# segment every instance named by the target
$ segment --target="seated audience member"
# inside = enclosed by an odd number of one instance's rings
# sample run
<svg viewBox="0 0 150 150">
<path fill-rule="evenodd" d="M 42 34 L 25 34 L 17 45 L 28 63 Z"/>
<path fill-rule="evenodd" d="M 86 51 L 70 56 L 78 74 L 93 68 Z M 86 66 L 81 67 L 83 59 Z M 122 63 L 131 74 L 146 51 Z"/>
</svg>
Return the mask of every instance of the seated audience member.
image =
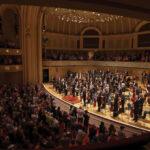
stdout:
<svg viewBox="0 0 150 150">
<path fill-rule="evenodd" d="M 129 52 L 121 52 L 116 51 L 112 52 L 95 52 L 93 56 L 91 54 L 89 57 L 88 52 L 73 52 L 55 51 L 55 53 L 52 51 L 47 51 L 46 56 L 44 54 L 43 58 L 44 57 L 43 59 L 54 60 L 88 60 L 105 61 L 125 61 L 136 62 L 134 61 L 141 62 L 150 62 L 150 52 L 148 51 L 141 52 L 133 51 L 129 53 Z"/>
</svg>

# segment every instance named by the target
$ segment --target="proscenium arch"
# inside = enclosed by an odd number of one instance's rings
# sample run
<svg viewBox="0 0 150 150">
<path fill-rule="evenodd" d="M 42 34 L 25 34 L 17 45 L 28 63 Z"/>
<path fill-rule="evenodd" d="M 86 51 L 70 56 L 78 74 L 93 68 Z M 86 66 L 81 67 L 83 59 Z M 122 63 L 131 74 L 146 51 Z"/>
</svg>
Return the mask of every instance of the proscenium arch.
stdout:
<svg viewBox="0 0 150 150">
<path fill-rule="evenodd" d="M 43 7 L 36 7 L 38 8 L 31 6 L 22 6 L 21 11 L 21 17 L 22 25 L 21 23 L 22 30 L 21 35 L 22 43 L 23 61 L 23 83 L 42 83 L 42 47 L 41 43 L 42 31 L 42 23 L 43 13 L 44 15 Z M 33 73 L 30 71 L 31 69 L 33 72 Z M 32 63 L 31 65 L 29 64 Z M 28 57 L 29 55 L 29 59 Z"/>
</svg>

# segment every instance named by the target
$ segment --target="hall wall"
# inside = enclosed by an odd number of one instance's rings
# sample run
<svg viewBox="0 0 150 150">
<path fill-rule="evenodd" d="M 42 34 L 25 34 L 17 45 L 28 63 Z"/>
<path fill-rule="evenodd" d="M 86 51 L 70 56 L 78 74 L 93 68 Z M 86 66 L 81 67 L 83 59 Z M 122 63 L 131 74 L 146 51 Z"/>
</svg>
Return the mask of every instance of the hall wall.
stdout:
<svg viewBox="0 0 150 150">
<path fill-rule="evenodd" d="M 23 72 L 0 72 L 0 84 L 4 84 L 8 83 L 15 84 L 21 84 L 23 82 L 22 73 Z"/>
<path fill-rule="evenodd" d="M 49 49 L 77 49 L 79 48 L 77 45 L 78 41 L 80 41 L 82 37 L 81 34 L 84 28 L 91 27 L 98 29 L 101 33 L 100 37 L 101 41 L 100 45 L 100 49 L 127 49 L 137 48 L 136 43 L 136 36 L 134 33 L 136 27 L 141 21 L 141 20 L 125 17 L 120 18 L 115 20 L 115 19 L 109 22 L 102 22 L 84 23 L 80 23 L 61 21 L 59 20 L 53 15 L 47 11 L 44 22 L 46 31 L 42 35 L 48 39 L 48 43 L 46 44 L 46 48 Z M 105 46 L 103 48 L 102 44 L 103 40 L 105 42 Z M 81 50 L 83 48 L 81 47 L 80 47 Z"/>
<path fill-rule="evenodd" d="M 101 22 L 85 23 L 81 23 L 71 22 L 61 21 L 57 19 L 56 18 L 55 16 L 48 12 L 48 7 L 47 9 L 47 13 L 46 13 L 44 22 L 46 26 L 46 30 L 49 32 L 54 33 L 60 33 L 70 35 L 79 35 L 82 31 L 83 29 L 88 27 L 91 26 L 95 27 L 101 31 L 103 35 L 107 35 L 116 34 L 121 33 L 119 34 L 132 33 L 137 25 L 137 24 L 141 22 L 141 20 L 132 18 L 124 17 L 107 22 Z"/>
</svg>

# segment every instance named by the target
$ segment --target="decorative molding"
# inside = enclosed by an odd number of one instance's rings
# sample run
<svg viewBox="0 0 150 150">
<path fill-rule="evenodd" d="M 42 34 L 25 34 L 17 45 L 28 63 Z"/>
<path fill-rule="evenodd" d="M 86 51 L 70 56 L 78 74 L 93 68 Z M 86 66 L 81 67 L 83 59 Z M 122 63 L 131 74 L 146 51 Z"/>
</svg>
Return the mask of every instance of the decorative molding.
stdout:
<svg viewBox="0 0 150 150">
<path fill-rule="evenodd" d="M 21 65 L 0 65 L 0 72 L 19 72 L 23 70 L 23 66 Z"/>
<path fill-rule="evenodd" d="M 21 49 L 17 49 L 5 48 L 0 48 L 0 55 L 22 55 L 22 50 Z"/>
</svg>

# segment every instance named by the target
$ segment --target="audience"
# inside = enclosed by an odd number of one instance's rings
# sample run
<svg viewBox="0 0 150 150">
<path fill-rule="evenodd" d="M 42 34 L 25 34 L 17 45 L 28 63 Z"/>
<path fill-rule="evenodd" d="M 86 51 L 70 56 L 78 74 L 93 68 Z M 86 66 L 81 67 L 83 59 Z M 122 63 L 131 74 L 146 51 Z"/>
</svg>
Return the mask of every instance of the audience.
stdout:
<svg viewBox="0 0 150 150">
<path fill-rule="evenodd" d="M 0 41 L 0 48 L 7 48 L 18 49 L 19 47 L 19 46 L 18 42 L 10 42 L 12 41 L 4 40 L 6 41 L 1 42 L 3 41 Z"/>
<path fill-rule="evenodd" d="M 78 51 L 73 52 L 65 51 L 67 52 L 59 51 L 47 51 L 45 55 L 45 53 L 43 53 L 43 59 L 46 60 L 88 60 L 88 54 L 84 52 L 76 52 Z"/>
<path fill-rule="evenodd" d="M 46 60 L 53 60 L 51 61 L 58 60 L 87 60 L 104 61 L 120 61 L 141 62 L 150 62 L 150 51 L 145 51 L 141 52 L 137 51 L 128 52 L 118 51 L 100 51 L 94 52 L 94 56 L 92 56 L 92 59 L 89 55 L 88 57 L 88 52 L 85 51 L 81 52 L 71 52 L 65 51 L 67 52 L 58 51 L 52 52 L 54 51 L 46 51 L 46 53 L 43 53 L 43 59 Z"/>
<path fill-rule="evenodd" d="M 21 56 L 0 56 L 0 65 L 18 65 L 22 64 L 22 61 Z"/>
<path fill-rule="evenodd" d="M 78 112 L 81 108 L 76 110 L 76 107 L 71 107 L 69 113 L 62 111 L 60 107 L 56 107 L 54 103 L 54 99 L 52 97 L 45 93 L 43 89 L 38 85 L 28 85 L 24 86 L 16 85 L 0 85 L 0 138 L 0 148 L 3 149 L 42 149 L 40 148 L 47 149 L 63 147 L 65 148 L 70 147 L 74 147 L 80 145 L 85 145 L 91 143 L 107 143 L 113 139 L 114 137 L 120 140 L 125 137 L 122 126 L 120 130 L 117 135 L 115 127 L 112 124 L 107 131 L 105 125 L 103 121 L 98 129 L 95 125 L 89 125 L 89 116 L 87 111 L 82 111 L 82 120 L 79 116 L 79 112 Z"/>
<path fill-rule="evenodd" d="M 104 52 L 104 51 L 102 52 L 96 52 L 94 56 L 94 60 L 105 61 L 122 61 L 137 62 L 150 62 L 150 51 L 146 51 L 140 52 L 142 51 L 138 52 L 140 51 L 132 51 L 128 52 L 127 50 L 126 52 L 120 51 L 122 52 L 118 51 L 110 51 Z"/>
</svg>

